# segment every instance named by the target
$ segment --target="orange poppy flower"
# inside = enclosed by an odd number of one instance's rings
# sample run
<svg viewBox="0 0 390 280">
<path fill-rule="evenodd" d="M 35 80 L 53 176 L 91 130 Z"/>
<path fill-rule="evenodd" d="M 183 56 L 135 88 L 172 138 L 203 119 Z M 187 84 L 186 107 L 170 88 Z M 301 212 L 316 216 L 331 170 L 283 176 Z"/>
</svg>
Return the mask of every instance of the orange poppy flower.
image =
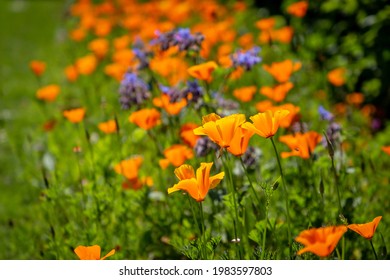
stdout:
<svg viewBox="0 0 390 280">
<path fill-rule="evenodd" d="M 297 17 L 299 17 L 301 18 L 305 16 L 308 8 L 308 2 L 306 1 L 301 1 L 294 3 L 290 4 L 287 8 L 287 13 Z"/>
<path fill-rule="evenodd" d="M 191 67 L 187 70 L 189 75 L 197 79 L 202 80 L 209 82 L 213 81 L 212 80 L 212 75 L 213 71 L 219 66 L 213 61 L 210 61 L 208 62 L 196 65 Z"/>
<path fill-rule="evenodd" d="M 270 31 L 270 35 L 272 39 L 272 40 L 287 44 L 291 42 L 294 33 L 294 29 L 290 26 L 286 26 L 279 29 Z"/>
<path fill-rule="evenodd" d="M 325 257 L 329 255 L 333 252 L 339 241 L 344 234 L 347 230 L 347 227 L 343 225 L 339 226 L 331 226 L 319 228 L 314 228 L 307 230 L 302 231 L 295 239 L 298 242 L 304 245 L 305 247 L 297 252 L 298 256 L 306 252 L 311 252 L 316 255 L 321 257 Z"/>
<path fill-rule="evenodd" d="M 194 154 L 192 149 L 185 145 L 177 144 L 176 144 L 164 150 L 163 155 L 164 153 L 165 159 L 160 159 L 159 164 L 161 168 L 165 169 L 171 164 L 176 167 L 180 166 L 181 165 L 187 160 L 193 158 Z"/>
<path fill-rule="evenodd" d="M 69 36 L 73 41 L 78 42 L 82 41 L 86 36 L 87 35 L 87 31 L 82 27 L 81 27 L 70 31 Z"/>
<path fill-rule="evenodd" d="M 159 111 L 154 108 L 148 109 L 150 108 L 146 108 L 132 113 L 129 117 L 129 121 L 146 130 L 148 130 L 152 128 L 161 123 L 161 115 Z"/>
<path fill-rule="evenodd" d="M 111 33 L 112 27 L 112 22 L 108 19 L 104 18 L 100 18 L 96 20 L 94 27 L 94 32 L 96 36 L 102 37 L 106 36 Z"/>
<path fill-rule="evenodd" d="M 291 152 L 282 152 L 281 155 L 282 158 L 286 158 L 292 156 L 297 156 L 306 159 L 310 158 L 314 150 L 317 145 L 321 140 L 321 135 L 314 131 L 310 131 L 305 133 L 297 133 L 293 135 L 284 135 L 279 138 L 280 142 L 285 143 L 291 150 Z"/>
<path fill-rule="evenodd" d="M 75 65 L 76 68 L 78 73 L 84 75 L 88 75 L 92 74 L 95 70 L 97 66 L 97 60 L 95 56 L 91 54 L 80 58 L 76 60 Z"/>
<path fill-rule="evenodd" d="M 109 120 L 106 122 L 102 122 L 98 124 L 98 128 L 103 132 L 107 134 L 115 133 L 117 130 L 117 124 L 115 120 Z"/>
<path fill-rule="evenodd" d="M 44 72 L 46 68 L 46 63 L 42 61 L 34 60 L 30 62 L 29 66 L 30 68 L 36 76 L 41 76 Z"/>
<path fill-rule="evenodd" d="M 207 135 L 211 140 L 217 144 L 222 148 L 228 148 L 231 144 L 234 139 L 235 134 L 241 131 L 240 127 L 245 121 L 245 114 L 235 114 L 221 118 L 219 115 L 213 113 L 208 115 L 207 115 L 202 118 L 202 126 L 199 127 L 193 130 L 195 135 Z"/>
<path fill-rule="evenodd" d="M 115 38 L 113 41 L 113 43 L 115 50 L 117 50 L 126 49 L 129 45 L 131 41 L 130 36 L 126 35 L 123 35 L 123 36 Z"/>
<path fill-rule="evenodd" d="M 77 80 L 78 76 L 78 72 L 76 66 L 72 65 L 68 65 L 64 70 L 65 75 L 67 79 L 69 82 L 73 82 Z"/>
<path fill-rule="evenodd" d="M 341 67 L 333 69 L 329 73 L 328 71 L 327 77 L 328 81 L 333 85 L 338 87 L 344 85 L 345 83 L 345 75 L 346 69 L 342 67 Z"/>
<path fill-rule="evenodd" d="M 246 152 L 249 142 L 250 138 L 253 136 L 254 132 L 244 128 L 240 127 L 239 127 L 234 134 L 231 142 L 229 147 L 227 147 L 227 151 L 236 156 L 241 156 Z"/>
<path fill-rule="evenodd" d="M 114 63 L 120 64 L 124 66 L 129 67 L 135 64 L 135 55 L 133 51 L 129 49 L 123 48 L 125 49 L 120 49 L 115 51 L 112 56 L 112 59 Z"/>
<path fill-rule="evenodd" d="M 122 184 L 122 188 L 125 190 L 130 189 L 134 190 L 138 190 L 145 186 L 151 187 L 152 185 L 153 187 L 153 181 L 152 177 L 148 176 L 146 177 L 138 178 L 130 179 L 132 180 L 126 179 Z"/>
<path fill-rule="evenodd" d="M 357 106 L 361 105 L 364 101 L 364 96 L 363 94 L 358 92 L 353 92 L 355 93 L 347 94 L 346 97 L 346 101 L 347 103 L 352 105 Z"/>
<path fill-rule="evenodd" d="M 84 118 L 86 110 L 84 109 L 86 108 L 77 108 L 75 109 L 66 110 L 63 112 L 63 116 L 69 120 L 69 121 L 73 123 L 77 123 L 81 122 Z"/>
<path fill-rule="evenodd" d="M 272 101 L 268 100 L 263 100 L 265 101 L 261 101 L 255 104 L 255 109 L 256 107 L 257 111 L 261 112 L 265 112 L 265 111 L 270 109 L 274 106 Z"/>
<path fill-rule="evenodd" d="M 253 34 L 251 33 L 246 33 L 238 38 L 238 44 L 245 50 L 247 50 L 253 47 L 254 43 L 253 42 Z"/>
<path fill-rule="evenodd" d="M 182 98 L 180 101 L 171 103 L 170 98 L 167 94 L 163 94 L 159 97 L 157 97 L 153 98 L 153 105 L 157 107 L 163 108 L 167 113 L 171 115 L 175 115 L 179 114 L 182 109 L 187 105 L 187 103 L 186 99 Z"/>
<path fill-rule="evenodd" d="M 238 88 L 233 91 L 233 95 L 239 100 L 243 102 L 247 102 L 251 101 L 257 89 L 256 86 L 248 86 L 246 87 Z"/>
<path fill-rule="evenodd" d="M 380 149 L 383 151 L 389 155 L 390 155 L 390 146 L 384 146 Z"/>
<path fill-rule="evenodd" d="M 113 63 L 105 66 L 104 71 L 105 74 L 113 78 L 119 82 L 123 80 L 124 74 L 126 73 L 127 69 L 127 67 L 121 64 L 117 63 Z"/>
<path fill-rule="evenodd" d="M 97 57 L 101 59 L 101 58 L 105 57 L 109 50 L 109 42 L 107 39 L 103 38 L 99 38 L 95 39 L 88 44 L 88 49 L 92 51 L 95 55 Z"/>
<path fill-rule="evenodd" d="M 187 123 L 183 125 L 180 130 L 180 136 L 183 142 L 193 148 L 196 144 L 197 140 L 201 137 L 199 136 L 194 134 L 193 130 L 198 127 L 198 125 L 194 123 Z"/>
<path fill-rule="evenodd" d="M 150 69 L 157 73 L 163 77 L 166 78 L 170 85 L 176 85 L 178 82 L 186 80 L 188 76 L 187 69 L 187 64 L 184 60 L 179 57 L 172 57 L 156 56 L 150 60 Z"/>
<path fill-rule="evenodd" d="M 371 222 L 363 224 L 351 224 L 347 226 L 350 229 L 354 231 L 366 239 L 372 239 L 379 223 L 382 218 L 382 216 L 378 216 Z"/>
<path fill-rule="evenodd" d="M 44 101 L 51 102 L 55 101 L 55 100 L 60 92 L 60 88 L 59 86 L 55 84 L 50 84 L 52 85 L 45 86 L 37 90 L 36 95 L 37 98 Z"/>
<path fill-rule="evenodd" d="M 286 82 L 286 83 L 275 85 L 277 86 L 271 87 L 265 86 L 261 87 L 260 92 L 260 93 L 277 102 L 280 102 L 284 100 L 288 92 L 294 87 L 293 83 L 289 82 Z"/>
<path fill-rule="evenodd" d="M 260 135 L 262 137 L 267 138 L 271 137 L 275 135 L 280 125 L 281 120 L 283 120 L 290 112 L 287 110 L 279 110 L 277 111 L 267 110 L 263 113 L 259 113 L 255 115 L 250 117 L 253 123 L 245 122 L 242 127 L 249 130 L 256 134 Z"/>
<path fill-rule="evenodd" d="M 267 18 L 259 20 L 258 20 L 255 24 L 256 27 L 263 31 L 273 29 L 273 28 L 275 24 L 276 23 L 275 18 Z"/>
<path fill-rule="evenodd" d="M 293 72 L 298 71 L 301 67 L 301 63 L 299 62 L 294 62 L 288 59 L 280 62 L 275 62 L 270 65 L 263 65 L 264 70 L 265 70 L 269 73 L 280 83 L 284 83 L 288 81 Z"/>
<path fill-rule="evenodd" d="M 103 260 L 115 254 L 115 249 L 113 249 L 103 257 L 101 257 L 101 249 L 99 245 L 95 245 L 91 246 L 79 246 L 74 249 L 75 254 L 78 256 L 80 260 Z"/>
<path fill-rule="evenodd" d="M 175 174 L 180 181 L 172 187 L 168 189 L 168 194 L 181 190 L 185 191 L 194 199 L 198 202 L 200 202 L 204 200 L 209 190 L 215 188 L 220 182 L 224 176 L 224 172 L 221 172 L 213 176 L 210 176 L 210 171 L 213 164 L 212 162 L 210 163 L 201 163 L 201 166 L 196 170 L 196 177 L 193 167 L 189 165 L 185 164 L 175 169 Z"/>
<path fill-rule="evenodd" d="M 267 110 L 275 111 L 282 110 L 287 110 L 290 112 L 286 117 L 282 119 L 280 123 L 280 127 L 286 128 L 290 127 L 293 122 L 297 121 L 299 117 L 298 113 L 300 112 L 300 108 L 290 103 L 286 103 L 278 106 L 274 106 L 272 102 L 269 100 L 265 100 L 255 104 L 256 109 L 260 112 L 264 112 Z"/>
<path fill-rule="evenodd" d="M 139 169 L 144 159 L 140 156 L 134 156 L 134 157 L 124 160 L 114 166 L 114 171 L 118 174 L 122 175 L 129 180 L 132 180 L 138 177 L 138 175 Z"/>
</svg>

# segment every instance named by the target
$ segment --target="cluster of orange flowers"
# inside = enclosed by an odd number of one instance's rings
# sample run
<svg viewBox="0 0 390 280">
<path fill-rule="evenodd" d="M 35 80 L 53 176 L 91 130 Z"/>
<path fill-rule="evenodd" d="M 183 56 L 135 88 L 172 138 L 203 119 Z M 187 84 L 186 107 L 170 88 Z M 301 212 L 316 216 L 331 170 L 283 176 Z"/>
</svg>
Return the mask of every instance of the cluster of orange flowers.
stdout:
<svg viewBox="0 0 390 280">
<path fill-rule="evenodd" d="M 372 239 L 382 216 L 377 216 L 373 221 L 363 224 L 350 224 L 347 226 L 342 225 L 340 226 L 331 226 L 320 228 L 315 228 L 303 231 L 295 238 L 296 241 L 304 245 L 305 247 L 297 252 L 298 255 L 302 254 L 306 252 L 310 252 L 315 254 L 321 257 L 325 257 L 331 254 L 344 234 L 349 229 L 357 233 L 363 237 L 368 240 Z"/>
</svg>

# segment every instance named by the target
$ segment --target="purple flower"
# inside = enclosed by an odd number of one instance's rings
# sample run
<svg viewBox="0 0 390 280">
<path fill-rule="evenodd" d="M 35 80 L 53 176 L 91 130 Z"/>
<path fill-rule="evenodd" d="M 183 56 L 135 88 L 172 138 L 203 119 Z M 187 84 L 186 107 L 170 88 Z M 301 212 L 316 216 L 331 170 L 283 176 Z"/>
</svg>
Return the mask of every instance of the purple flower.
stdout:
<svg viewBox="0 0 390 280">
<path fill-rule="evenodd" d="M 236 51 L 236 52 L 231 55 L 231 58 L 233 62 L 233 66 L 236 67 L 240 66 L 244 68 L 247 71 L 251 70 L 255 64 L 261 63 L 262 59 L 259 55 L 258 55 L 260 51 L 260 47 L 253 47 L 253 48 L 245 52 L 241 50 Z"/>
<path fill-rule="evenodd" d="M 192 49 L 193 50 L 199 50 L 200 48 L 201 43 L 204 39 L 204 36 L 200 33 L 191 34 L 190 29 L 188 28 L 179 28 L 173 36 L 174 38 L 173 45 L 178 45 L 180 51 Z"/>
<path fill-rule="evenodd" d="M 168 95 L 170 99 L 170 102 L 173 103 L 180 101 L 181 99 L 185 97 L 186 96 L 183 96 L 182 92 L 179 88 L 175 87 L 170 87 L 162 85 L 159 85 L 159 88 L 162 93 Z"/>
<path fill-rule="evenodd" d="M 148 85 L 140 78 L 134 73 L 129 72 L 125 74 L 125 75 L 120 85 L 119 92 L 120 97 L 119 100 L 121 105 L 123 109 L 129 109 L 133 105 L 139 105 L 143 103 L 146 99 L 150 98 L 150 94 Z"/>
<path fill-rule="evenodd" d="M 331 121 L 335 120 L 334 119 L 334 117 L 332 113 L 328 111 L 321 105 L 320 105 L 318 109 L 318 111 L 322 120 Z"/>
<path fill-rule="evenodd" d="M 178 28 L 180 29 L 170 31 L 165 33 L 161 33 L 160 31 L 155 31 L 157 38 L 153 39 L 150 43 L 152 45 L 159 45 L 162 51 L 168 50 L 167 49 L 172 46 L 179 46 L 179 51 L 185 51 L 190 50 L 199 51 L 201 44 L 205 37 L 199 32 L 192 34 L 189 28 Z"/>
<path fill-rule="evenodd" d="M 195 81 L 187 81 L 187 87 L 183 90 L 183 94 L 188 100 L 188 98 L 191 93 L 192 98 L 189 100 L 193 103 L 198 103 L 198 101 L 202 98 L 203 94 L 203 89 L 199 84 L 197 80 L 193 80 Z"/>
<path fill-rule="evenodd" d="M 143 50 L 139 48 L 134 48 L 132 49 L 136 57 L 140 63 L 140 64 L 137 69 L 140 70 L 144 69 L 149 67 L 149 63 L 148 56 L 152 55 L 150 54 L 152 53 Z"/>
</svg>

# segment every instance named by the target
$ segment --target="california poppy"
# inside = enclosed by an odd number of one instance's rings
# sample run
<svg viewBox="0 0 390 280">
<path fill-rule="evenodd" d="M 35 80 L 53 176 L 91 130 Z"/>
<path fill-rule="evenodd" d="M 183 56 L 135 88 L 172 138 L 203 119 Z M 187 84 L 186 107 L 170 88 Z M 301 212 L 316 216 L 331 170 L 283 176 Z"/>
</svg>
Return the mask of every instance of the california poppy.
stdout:
<svg viewBox="0 0 390 280">
<path fill-rule="evenodd" d="M 308 2 L 306 1 L 301 1 L 290 4 L 287 8 L 287 13 L 300 18 L 305 16 L 308 8 Z"/>
<path fill-rule="evenodd" d="M 368 223 L 362 224 L 349 224 L 347 227 L 352 230 L 354 231 L 366 239 L 372 239 L 373 237 L 377 227 L 382 217 L 383 216 L 377 216 L 379 217 L 374 218 L 374 220 Z"/>
<path fill-rule="evenodd" d="M 59 86 L 55 84 L 51 84 L 51 85 L 44 86 L 37 90 L 36 95 L 37 98 L 44 101 L 51 102 L 55 101 L 55 100 L 60 92 L 60 88 Z"/>
<path fill-rule="evenodd" d="M 141 128 L 148 130 L 154 127 L 159 124 L 160 124 L 161 120 L 160 117 L 161 115 L 159 111 L 154 108 L 147 108 L 137 111 L 133 112 L 129 117 L 129 122 L 134 123 Z"/>
<path fill-rule="evenodd" d="M 297 156 L 306 159 L 310 158 L 317 144 L 321 142 L 321 138 L 322 138 L 320 134 L 314 131 L 310 131 L 303 133 L 297 133 L 293 135 L 284 135 L 279 138 L 280 142 L 285 143 L 291 150 L 291 152 L 282 152 L 281 155 L 282 158 L 286 158 L 292 156 Z"/>
<path fill-rule="evenodd" d="M 273 29 L 274 26 L 276 22 L 275 18 L 271 18 L 266 18 L 259 20 L 255 22 L 255 26 L 262 31 L 267 30 Z"/>
<path fill-rule="evenodd" d="M 163 94 L 159 97 L 157 97 L 153 98 L 153 105 L 157 107 L 163 108 L 167 113 L 171 115 L 175 115 L 179 114 L 182 109 L 187 105 L 187 100 L 183 98 L 179 101 L 175 102 L 170 102 L 170 98 L 167 94 Z"/>
<path fill-rule="evenodd" d="M 135 156 L 128 159 L 122 161 L 114 166 L 114 168 L 115 172 L 122 175 L 129 180 L 132 180 L 138 177 L 138 175 L 139 169 L 144 159 L 140 156 Z"/>
<path fill-rule="evenodd" d="M 133 179 L 126 179 L 122 184 L 122 188 L 125 190 L 130 189 L 134 190 L 138 190 L 145 186 L 151 187 L 152 185 L 153 187 L 153 181 L 152 177 L 148 176 L 146 177 L 144 177 L 140 178 L 136 177 Z"/>
<path fill-rule="evenodd" d="M 224 176 L 224 172 L 221 172 L 213 176 L 210 176 L 210 171 L 213 164 L 212 162 L 210 163 L 201 163 L 201 166 L 196 170 L 196 177 L 193 167 L 189 165 L 185 164 L 175 169 L 175 174 L 180 181 L 172 187 L 168 189 L 168 194 L 181 190 L 185 191 L 194 199 L 198 202 L 200 202 L 204 200 L 209 190 L 215 188 L 220 182 Z"/>
<path fill-rule="evenodd" d="M 64 117 L 68 119 L 69 121 L 73 123 L 77 123 L 81 122 L 84 118 L 86 110 L 84 109 L 86 108 L 74 108 L 76 109 L 65 110 L 63 113 Z"/>
<path fill-rule="evenodd" d="M 390 146 L 384 146 L 380 149 L 383 151 L 389 155 L 390 155 Z"/>
<path fill-rule="evenodd" d="M 115 133 L 117 130 L 117 124 L 115 120 L 107 120 L 109 121 L 99 123 L 98 126 L 99 129 L 103 132 L 107 134 Z"/>
<path fill-rule="evenodd" d="M 249 142 L 250 138 L 253 136 L 254 132 L 244 128 L 243 127 L 239 127 L 236 131 L 230 143 L 229 147 L 227 147 L 227 151 L 236 156 L 241 156 L 246 152 Z"/>
<path fill-rule="evenodd" d="M 76 67 L 78 73 L 84 75 L 88 75 L 92 74 L 95 70 L 97 66 L 97 59 L 95 55 L 91 54 L 83 57 L 78 58 L 75 63 L 75 67 Z"/>
<path fill-rule="evenodd" d="M 316 255 L 321 257 L 325 257 L 331 254 L 334 250 L 342 236 L 347 231 L 347 227 L 343 225 L 339 226 L 331 226 L 319 228 L 314 228 L 302 231 L 295 239 L 298 242 L 304 245 L 305 247 L 297 252 L 298 256 L 306 252 L 311 252 Z"/>
<path fill-rule="evenodd" d="M 247 102 L 251 101 L 257 89 L 256 86 L 246 86 L 248 87 L 244 87 L 238 88 L 233 91 L 233 95 L 238 99 L 243 102 Z"/>
<path fill-rule="evenodd" d="M 358 92 L 354 92 L 346 95 L 346 99 L 347 103 L 352 105 L 357 106 L 361 105 L 364 101 L 364 95 L 362 93 Z"/>
<path fill-rule="evenodd" d="M 97 57 L 101 59 L 105 57 L 109 50 L 109 42 L 107 39 L 103 38 L 98 38 L 96 39 L 95 39 L 88 44 L 88 49 L 92 51 L 95 55 Z"/>
<path fill-rule="evenodd" d="M 74 249 L 75 254 L 79 257 L 80 260 L 103 260 L 115 254 L 115 249 L 113 249 L 108 253 L 105 256 L 101 257 L 101 249 L 99 245 L 87 246 L 82 246 L 80 245 Z"/>
<path fill-rule="evenodd" d="M 78 73 L 77 69 L 75 65 L 68 65 L 64 70 L 65 75 L 67 79 L 69 82 L 73 82 L 77 80 L 79 74 Z"/>
<path fill-rule="evenodd" d="M 290 82 L 286 82 L 286 83 L 279 84 L 273 87 L 264 86 L 260 88 L 260 93 L 277 102 L 280 102 L 284 100 L 288 92 L 292 89 L 294 85 Z"/>
<path fill-rule="evenodd" d="M 195 135 L 207 135 L 211 140 L 217 144 L 222 148 L 228 148 L 231 144 L 234 139 L 235 134 L 241 131 L 240 127 L 245 121 L 245 114 L 236 114 L 230 115 L 222 118 L 218 115 L 213 113 L 208 115 L 207 115 L 202 118 L 202 124 L 203 125 L 193 130 Z"/>
<path fill-rule="evenodd" d="M 269 73 L 280 83 L 284 83 L 288 81 L 293 72 L 298 71 L 301 67 L 301 63 L 299 62 L 294 62 L 288 59 L 280 62 L 274 62 L 270 65 L 263 65 L 264 70 L 265 70 Z"/>
<path fill-rule="evenodd" d="M 289 26 L 285 26 L 276 30 L 271 30 L 270 33 L 271 39 L 274 41 L 278 41 L 278 42 L 287 44 L 291 42 L 292 39 L 294 34 L 294 30 L 293 27 Z"/>
<path fill-rule="evenodd" d="M 30 68 L 36 76 L 41 76 L 44 72 L 46 68 L 46 63 L 42 61 L 36 60 L 34 60 L 30 62 L 29 66 Z"/>
<path fill-rule="evenodd" d="M 345 84 L 345 75 L 346 69 L 342 67 L 338 67 L 340 68 L 336 68 L 328 72 L 327 77 L 328 81 L 333 85 L 337 87 L 341 86 Z"/>
<path fill-rule="evenodd" d="M 194 123 L 187 123 L 183 125 L 182 125 L 180 129 L 180 137 L 184 143 L 185 143 L 191 147 L 193 148 L 200 137 L 200 136 L 194 134 L 193 130 L 198 127 L 198 125 Z"/>
<path fill-rule="evenodd" d="M 242 127 L 259 135 L 262 137 L 267 138 L 271 137 L 275 135 L 280 125 L 281 120 L 289 114 L 289 110 L 281 110 L 275 111 L 267 110 L 263 113 L 259 113 L 255 115 L 250 117 L 253 123 L 245 122 Z"/>
<path fill-rule="evenodd" d="M 189 75 L 199 80 L 203 80 L 209 82 L 213 81 L 212 80 L 212 75 L 213 71 L 219 66 L 213 61 L 210 61 L 208 62 L 196 65 L 191 67 L 187 70 Z"/>
<path fill-rule="evenodd" d="M 171 164 L 176 167 L 180 166 L 181 165 L 187 160 L 193 158 L 194 154 L 192 149 L 185 145 L 177 144 L 175 144 L 164 150 L 163 154 L 164 154 L 165 158 L 160 160 L 159 163 L 161 168 L 165 169 Z"/>
</svg>

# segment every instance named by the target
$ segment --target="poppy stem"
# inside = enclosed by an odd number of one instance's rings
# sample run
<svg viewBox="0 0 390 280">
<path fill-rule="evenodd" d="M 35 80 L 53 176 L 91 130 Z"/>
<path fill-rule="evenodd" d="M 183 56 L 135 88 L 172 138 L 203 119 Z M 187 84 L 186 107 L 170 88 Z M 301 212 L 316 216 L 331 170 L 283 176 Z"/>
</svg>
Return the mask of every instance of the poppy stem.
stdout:
<svg viewBox="0 0 390 280">
<path fill-rule="evenodd" d="M 282 180 L 284 195 L 285 199 L 286 211 L 287 216 L 288 236 L 288 243 L 290 259 L 292 257 L 291 238 L 290 218 L 289 207 L 288 198 L 288 194 L 285 181 L 284 175 L 282 169 L 281 163 L 277 149 L 273 139 L 273 137 L 270 137 L 271 142 L 273 146 L 277 160 L 278 165 L 280 173 Z"/>
<path fill-rule="evenodd" d="M 375 256 L 375 259 L 378 260 L 378 258 L 375 248 L 373 244 L 372 239 L 368 240 L 370 241 L 371 247 Z"/>
<path fill-rule="evenodd" d="M 201 256 L 203 260 L 207 259 L 207 255 L 206 251 L 205 251 L 207 247 L 206 246 L 206 239 L 205 226 L 204 217 L 203 206 L 202 202 L 199 202 L 200 213 L 201 219 L 201 245 L 200 243 L 201 248 L 202 256 Z"/>
<path fill-rule="evenodd" d="M 252 182 L 246 168 L 244 163 L 242 157 L 240 157 L 240 161 L 245 173 L 247 177 L 252 191 L 254 196 L 255 196 L 256 200 L 259 206 L 260 204 L 261 206 L 261 202 L 255 190 Z"/>
<path fill-rule="evenodd" d="M 229 154 L 225 152 L 225 155 L 224 166 L 228 174 L 229 180 L 229 185 L 231 188 L 232 197 L 233 201 L 233 205 L 235 214 L 234 219 L 233 225 L 234 229 L 234 243 L 236 244 L 236 248 L 238 248 L 237 252 L 238 250 L 239 259 L 243 259 L 242 258 L 239 234 L 238 229 L 239 223 L 238 208 L 236 198 L 236 191 L 232 175 L 232 167 L 230 164 Z"/>
</svg>

